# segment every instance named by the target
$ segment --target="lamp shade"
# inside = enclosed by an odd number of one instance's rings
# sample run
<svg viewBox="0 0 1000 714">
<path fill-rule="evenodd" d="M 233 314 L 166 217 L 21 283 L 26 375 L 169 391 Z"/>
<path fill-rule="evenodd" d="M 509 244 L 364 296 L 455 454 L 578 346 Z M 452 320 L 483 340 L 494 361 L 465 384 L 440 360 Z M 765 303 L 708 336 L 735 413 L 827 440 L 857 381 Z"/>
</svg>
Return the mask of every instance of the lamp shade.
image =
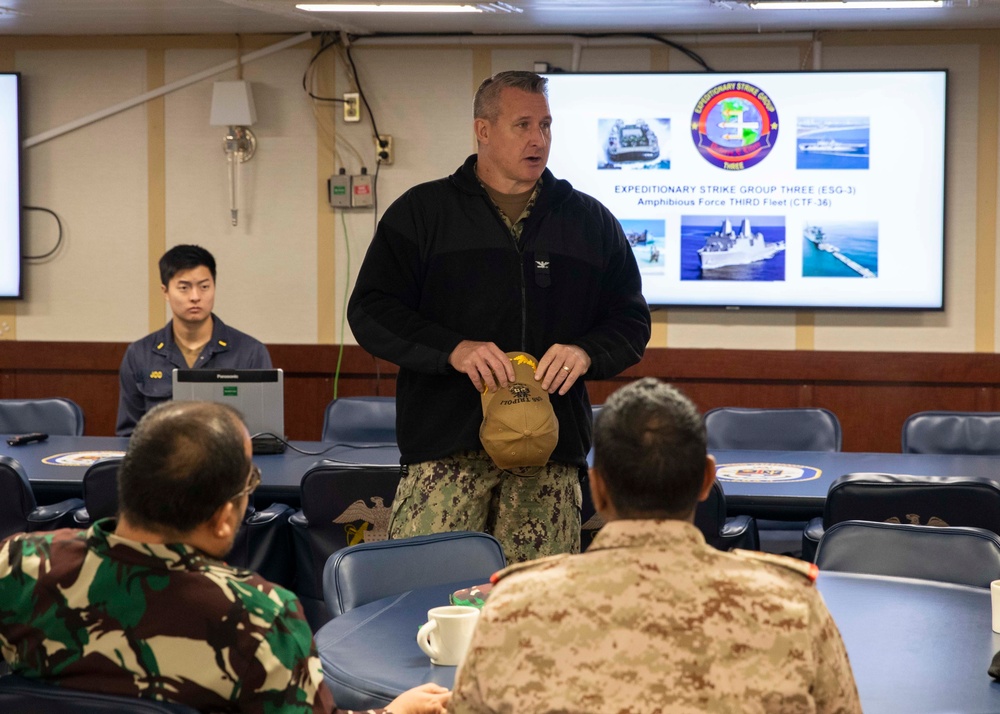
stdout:
<svg viewBox="0 0 1000 714">
<path fill-rule="evenodd" d="M 255 108 L 250 81 L 219 81 L 214 83 L 213 90 L 210 124 L 216 126 L 251 126 L 256 120 Z"/>
</svg>

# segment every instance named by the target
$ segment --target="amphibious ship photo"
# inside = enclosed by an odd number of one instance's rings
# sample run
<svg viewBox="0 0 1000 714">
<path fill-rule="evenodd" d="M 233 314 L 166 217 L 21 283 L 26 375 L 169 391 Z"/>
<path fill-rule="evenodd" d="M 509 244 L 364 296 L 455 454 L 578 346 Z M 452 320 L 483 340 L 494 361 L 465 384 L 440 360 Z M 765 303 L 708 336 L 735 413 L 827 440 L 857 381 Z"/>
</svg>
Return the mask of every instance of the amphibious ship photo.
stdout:
<svg viewBox="0 0 1000 714">
<path fill-rule="evenodd" d="M 832 139 L 821 139 L 811 143 L 801 143 L 798 147 L 800 151 L 806 152 L 839 154 L 860 152 L 866 148 L 867 144 L 862 142 L 843 142 Z"/>
<path fill-rule="evenodd" d="M 752 232 L 749 218 L 743 218 L 739 233 L 734 232 L 730 221 L 725 218 L 720 229 L 707 237 L 704 246 L 697 251 L 702 270 L 708 270 L 737 265 L 742 265 L 769 259 L 779 252 L 785 250 L 785 242 L 769 243 L 765 242 L 763 234 Z"/>
</svg>

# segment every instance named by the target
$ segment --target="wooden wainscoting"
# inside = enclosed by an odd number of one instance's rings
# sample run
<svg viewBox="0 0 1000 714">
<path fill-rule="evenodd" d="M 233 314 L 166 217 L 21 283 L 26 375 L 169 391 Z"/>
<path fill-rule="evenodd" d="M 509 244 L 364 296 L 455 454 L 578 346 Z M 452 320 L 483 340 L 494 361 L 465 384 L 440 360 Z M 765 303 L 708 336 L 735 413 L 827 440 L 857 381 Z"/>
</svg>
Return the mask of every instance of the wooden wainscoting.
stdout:
<svg viewBox="0 0 1000 714">
<path fill-rule="evenodd" d="M 593 403 L 601 403 L 621 384 L 643 376 L 655 376 L 677 385 L 703 410 L 721 406 L 785 407 L 822 406 L 837 414 L 843 426 L 845 451 L 899 451 L 902 422 L 911 413 L 932 409 L 1000 411 L 1000 354 L 827 352 L 673 349 L 650 349 L 641 363 L 614 379 L 588 383 Z M 112 435 L 117 407 L 118 381 L 117 370 L 127 344 L 2 341 L 0 345 L 0 398 L 64 396 L 75 400 L 85 410 L 88 435 Z M 319 439 L 325 406 L 332 399 L 339 347 L 327 345 L 268 345 L 274 364 L 286 370 L 286 429 L 291 439 Z M 343 349 L 338 386 L 339 396 L 395 395 L 396 366 L 374 358 L 355 345 Z"/>
</svg>

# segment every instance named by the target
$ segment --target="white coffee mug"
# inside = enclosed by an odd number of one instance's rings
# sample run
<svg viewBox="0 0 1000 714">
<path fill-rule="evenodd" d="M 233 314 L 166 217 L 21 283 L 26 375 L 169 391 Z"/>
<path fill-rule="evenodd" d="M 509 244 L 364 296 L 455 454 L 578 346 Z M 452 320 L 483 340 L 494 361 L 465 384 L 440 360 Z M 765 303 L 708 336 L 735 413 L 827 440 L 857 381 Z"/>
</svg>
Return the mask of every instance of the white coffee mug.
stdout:
<svg viewBox="0 0 1000 714">
<path fill-rule="evenodd" d="M 1000 580 L 993 580 L 991 584 L 992 616 L 992 630 L 996 633 L 1000 633 Z"/>
<path fill-rule="evenodd" d="M 429 656 L 433 664 L 454 666 L 460 663 L 468 649 L 479 614 L 479 608 L 467 606 L 441 606 L 428 610 L 428 621 L 420 627 L 417 636 L 417 642 L 423 652 Z"/>
</svg>

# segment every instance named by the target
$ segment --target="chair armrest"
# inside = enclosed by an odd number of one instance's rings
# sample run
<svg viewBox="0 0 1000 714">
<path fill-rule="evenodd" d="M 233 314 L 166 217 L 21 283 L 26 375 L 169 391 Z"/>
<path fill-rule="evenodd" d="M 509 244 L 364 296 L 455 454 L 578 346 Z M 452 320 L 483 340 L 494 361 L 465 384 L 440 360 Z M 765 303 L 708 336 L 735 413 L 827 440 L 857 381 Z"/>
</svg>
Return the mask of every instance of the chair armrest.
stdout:
<svg viewBox="0 0 1000 714">
<path fill-rule="evenodd" d="M 749 550 L 759 550 L 759 536 L 756 521 L 752 516 L 740 515 L 727 518 L 722 526 L 720 535 L 727 543 L 731 543 L 731 547 L 736 547 Z"/>
<path fill-rule="evenodd" d="M 823 519 L 819 516 L 808 521 L 803 531 L 802 544 L 802 559 L 810 562 L 814 562 L 817 548 L 820 540 L 824 533 Z"/>
<path fill-rule="evenodd" d="M 36 507 L 27 517 L 28 524 L 27 528 L 28 532 L 37 531 L 52 530 L 64 527 L 72 527 L 74 513 L 85 506 L 82 498 L 72 498 L 56 503 Z"/>
</svg>

